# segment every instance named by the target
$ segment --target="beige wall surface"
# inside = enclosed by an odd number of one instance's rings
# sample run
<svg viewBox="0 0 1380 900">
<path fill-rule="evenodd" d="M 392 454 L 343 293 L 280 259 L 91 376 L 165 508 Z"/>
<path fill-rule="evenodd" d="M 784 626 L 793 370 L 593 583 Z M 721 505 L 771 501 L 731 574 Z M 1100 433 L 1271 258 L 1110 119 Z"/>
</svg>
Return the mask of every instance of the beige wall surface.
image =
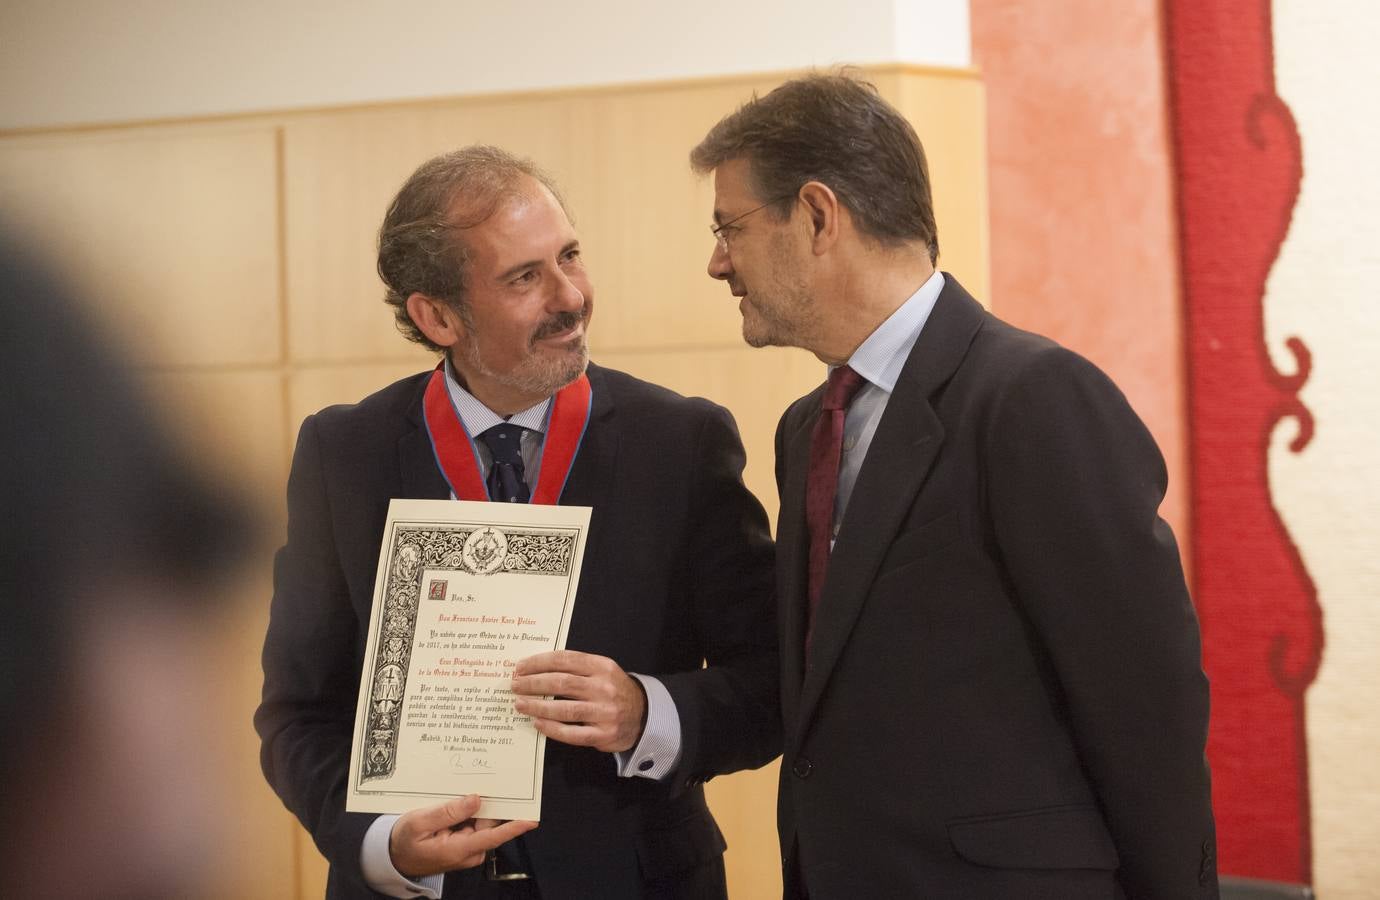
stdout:
<svg viewBox="0 0 1380 900">
<path fill-rule="evenodd" d="M 209 0 L 5 0 L 0 12 L 0 128 L 102 123 L 467 94 L 788 70 L 814 65 L 893 62 L 960 67 L 968 65 L 968 0 L 855 0 L 847 5 L 824 0 L 701 0 L 692 4 L 639 0 L 585 0 L 577 5 L 527 0 L 495 4 L 454 0 L 240 0 L 231 7 Z"/>
<path fill-rule="evenodd" d="M 1380 123 L 1372 113 L 1380 69 L 1375 50 L 1380 18 L 1373 4 L 1356 0 L 1326 6 L 1278 0 L 1273 5 L 1277 90 L 1292 112 L 1302 142 L 1303 176 L 1291 224 L 1265 289 L 1265 340 L 1281 373 L 1297 368 L 1284 342 L 1299 337 L 1311 353 L 1312 370 L 1298 397 L 1314 418 L 1312 441 L 1298 454 L 1288 448 L 1298 428 L 1290 418 L 1280 423 L 1270 441 L 1269 480 L 1272 499 L 1314 583 L 1323 613 L 1324 645 L 1321 669 L 1306 695 L 1314 885 L 1323 900 L 1360 900 L 1375 897 L 1380 885 L 1380 772 L 1374 757 L 1380 745 L 1380 668 L 1375 651 L 1380 642 L 1380 560 L 1375 551 L 1380 525 L 1380 472 L 1375 463 L 1380 441 L 1380 395 L 1375 386 L 1376 359 L 1380 351 L 1380 316 L 1375 303 L 1375 286 L 1380 280 L 1380 226 L 1374 215 L 1380 203 L 1380 180 L 1374 162 L 1380 152 Z"/>
<path fill-rule="evenodd" d="M 1049 337 L 1089 358 L 1113 378 L 1155 436 L 1169 470 L 1169 489 L 1161 512 L 1177 534 L 1182 552 L 1188 547 L 1188 492 L 1182 328 L 1177 239 L 1160 33 L 1160 2 L 1133 0 L 1111 4 L 1089 0 L 1055 4 L 1026 0 L 972 0 L 973 53 L 987 87 L 991 192 L 992 310 L 1006 320 Z"/>
<path fill-rule="evenodd" d="M 281 530 L 283 482 L 301 418 L 329 403 L 351 402 L 435 361 L 396 334 L 374 270 L 374 236 L 387 202 L 410 170 L 431 155 L 477 140 L 534 156 L 561 181 L 581 234 L 598 299 L 591 336 L 595 360 L 724 404 L 736 415 L 749 456 L 746 482 L 774 515 L 772 434 L 783 407 L 823 379 L 823 365 L 799 351 L 747 349 L 741 342 L 739 316 L 726 288 L 706 277 L 713 184 L 689 172 L 687 151 L 721 115 L 782 79 L 779 73 L 607 88 L 513 94 L 206 120 L 0 135 L 0 197 L 138 358 L 160 397 L 209 464 L 225 469 Z M 227 621 L 215 668 L 223 742 L 232 749 L 235 839 L 221 849 L 207 897 L 303 898 L 321 896 L 325 864 L 261 779 L 250 721 L 261 681 L 257 652 L 266 626 L 269 560 Z M 882 91 L 910 117 L 927 144 L 944 264 L 980 297 L 987 293 L 983 93 L 973 71 L 886 66 L 868 70 Z M 760 897 L 779 891 L 779 858 L 774 830 L 775 764 L 763 770 L 716 779 L 708 786 L 711 803 L 727 837 L 730 886 L 736 896 Z"/>
</svg>

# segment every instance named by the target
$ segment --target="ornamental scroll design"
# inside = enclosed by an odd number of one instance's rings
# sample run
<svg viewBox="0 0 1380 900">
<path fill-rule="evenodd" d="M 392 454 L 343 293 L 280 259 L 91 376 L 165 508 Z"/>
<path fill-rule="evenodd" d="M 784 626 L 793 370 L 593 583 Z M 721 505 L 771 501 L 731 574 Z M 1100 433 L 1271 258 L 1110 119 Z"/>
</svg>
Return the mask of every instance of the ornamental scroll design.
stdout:
<svg viewBox="0 0 1380 900">
<path fill-rule="evenodd" d="M 366 782 L 391 777 L 396 770 L 400 721 L 424 577 L 426 571 L 458 571 L 473 575 L 519 574 L 570 577 L 577 538 L 576 531 L 467 525 L 445 526 L 397 525 L 394 532 L 380 620 L 375 624 L 379 631 L 373 671 L 370 678 L 360 780 Z"/>
<path fill-rule="evenodd" d="M 1221 872 L 1300 884 L 1312 881 L 1311 808 L 1305 695 L 1321 664 L 1324 633 L 1317 591 L 1300 551 L 1275 506 L 1269 471 L 1272 436 L 1286 418 L 1298 426 L 1289 450 L 1300 454 L 1314 435 L 1314 418 L 1299 396 L 1313 365 L 1305 343 L 1291 336 L 1284 347 L 1294 357 L 1294 372 L 1280 372 L 1267 343 L 1264 301 L 1269 277 L 1288 233 L 1303 177 L 1303 143 L 1290 109 L 1275 87 L 1272 5 L 1261 0 L 1171 0 L 1164 8 L 1178 179 L 1188 365 L 1194 592 L 1203 634 L 1203 661 L 1212 686 L 1212 717 L 1208 743 Z"/>
</svg>

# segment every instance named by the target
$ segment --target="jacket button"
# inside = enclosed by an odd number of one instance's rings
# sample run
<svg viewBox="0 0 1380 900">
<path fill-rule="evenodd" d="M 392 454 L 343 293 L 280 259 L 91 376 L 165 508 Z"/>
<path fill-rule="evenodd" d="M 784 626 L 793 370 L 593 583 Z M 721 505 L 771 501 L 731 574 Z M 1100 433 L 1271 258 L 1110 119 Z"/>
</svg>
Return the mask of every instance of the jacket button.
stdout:
<svg viewBox="0 0 1380 900">
<path fill-rule="evenodd" d="M 792 771 L 798 778 L 805 779 L 811 774 L 813 768 L 811 763 L 806 757 L 798 757 L 795 761 L 792 767 Z"/>
</svg>

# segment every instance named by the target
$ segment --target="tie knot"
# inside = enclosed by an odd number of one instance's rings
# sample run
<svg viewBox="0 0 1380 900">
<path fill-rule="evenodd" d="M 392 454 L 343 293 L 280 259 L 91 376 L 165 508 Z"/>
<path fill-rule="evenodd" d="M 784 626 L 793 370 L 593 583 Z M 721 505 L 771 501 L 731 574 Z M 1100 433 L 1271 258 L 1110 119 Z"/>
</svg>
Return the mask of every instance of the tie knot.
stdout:
<svg viewBox="0 0 1380 900">
<path fill-rule="evenodd" d="M 822 403 L 822 408 L 826 410 L 843 409 L 847 407 L 865 380 L 854 370 L 849 366 L 845 365 L 834 369 L 829 375 L 827 384 Z"/>
<path fill-rule="evenodd" d="M 521 426 L 506 422 L 491 427 L 480 434 L 480 438 L 491 452 L 494 461 L 512 465 L 521 463 L 521 436 L 525 429 Z"/>
</svg>

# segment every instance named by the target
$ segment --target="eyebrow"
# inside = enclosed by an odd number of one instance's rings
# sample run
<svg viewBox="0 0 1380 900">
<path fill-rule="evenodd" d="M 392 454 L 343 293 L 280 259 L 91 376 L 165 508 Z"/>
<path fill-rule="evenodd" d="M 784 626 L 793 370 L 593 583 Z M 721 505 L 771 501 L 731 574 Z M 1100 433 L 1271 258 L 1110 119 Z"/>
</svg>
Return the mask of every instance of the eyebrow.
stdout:
<svg viewBox="0 0 1380 900">
<path fill-rule="evenodd" d="M 527 261 L 514 265 L 497 276 L 497 281 L 506 281 L 524 271 L 540 265 L 541 259 Z M 563 256 L 572 249 L 578 248 L 580 243 L 578 239 L 574 239 L 563 245 L 557 256 Z"/>
</svg>

